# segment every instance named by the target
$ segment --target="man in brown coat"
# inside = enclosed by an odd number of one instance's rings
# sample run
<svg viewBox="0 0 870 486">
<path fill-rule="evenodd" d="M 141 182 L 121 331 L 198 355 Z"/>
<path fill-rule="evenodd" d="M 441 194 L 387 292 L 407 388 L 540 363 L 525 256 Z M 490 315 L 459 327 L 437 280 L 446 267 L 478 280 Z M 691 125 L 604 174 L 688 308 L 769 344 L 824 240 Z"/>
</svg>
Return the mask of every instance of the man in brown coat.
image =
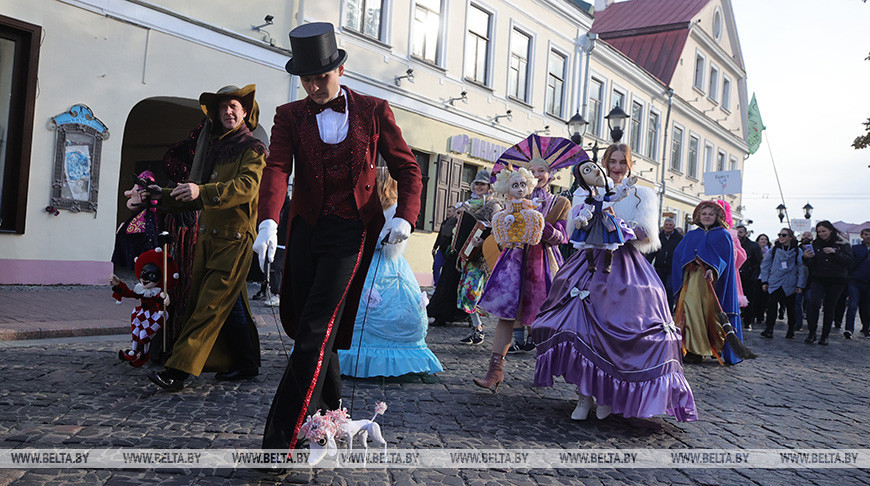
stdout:
<svg viewBox="0 0 870 486">
<path fill-rule="evenodd" d="M 201 136 L 205 137 L 198 145 L 192 173 L 200 173 L 203 183 L 188 182 L 171 189 L 152 186 L 151 190 L 160 189 L 159 198 L 162 205 L 171 210 L 201 210 L 193 268 L 192 285 L 185 321 L 164 371 L 150 373 L 149 379 L 160 387 L 173 392 L 182 389 L 184 380 L 191 374 L 198 375 L 203 371 L 218 371 L 217 380 L 236 380 L 257 376 L 260 363 L 258 335 L 251 316 L 245 280 L 252 258 L 251 246 L 255 235 L 260 180 L 265 162 L 266 146 L 250 133 L 257 125 L 258 108 L 254 99 L 255 85 L 242 87 L 228 86 L 215 93 L 202 93 L 199 102 L 209 121 Z"/>
</svg>

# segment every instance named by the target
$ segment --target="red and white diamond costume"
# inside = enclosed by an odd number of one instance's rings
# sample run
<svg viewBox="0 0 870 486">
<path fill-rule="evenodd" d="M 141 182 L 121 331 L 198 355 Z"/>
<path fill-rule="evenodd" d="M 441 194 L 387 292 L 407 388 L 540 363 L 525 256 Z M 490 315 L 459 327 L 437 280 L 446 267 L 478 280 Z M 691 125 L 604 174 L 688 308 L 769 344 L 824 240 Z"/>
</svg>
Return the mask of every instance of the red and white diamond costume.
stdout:
<svg viewBox="0 0 870 486">
<path fill-rule="evenodd" d="M 168 288 L 173 288 L 178 282 L 177 266 L 171 258 L 167 256 L 167 263 L 168 271 L 163 268 L 163 260 L 164 256 L 161 249 L 157 248 L 146 252 L 136 258 L 134 271 L 140 280 L 132 290 L 123 282 L 113 275 L 113 297 L 120 305 L 122 298 L 135 298 L 140 300 L 140 305 L 135 306 L 131 314 L 131 347 L 125 351 L 119 351 L 119 359 L 129 362 L 133 367 L 140 367 L 150 359 L 150 344 L 154 335 L 163 327 L 166 317 L 164 300 L 165 296 L 161 287 L 164 280 L 163 274 L 167 273 L 165 280 Z M 159 274 L 150 274 L 149 278 L 157 278 L 157 283 L 143 277 L 143 268 L 148 264 L 153 264 L 152 268 L 159 268 Z"/>
</svg>

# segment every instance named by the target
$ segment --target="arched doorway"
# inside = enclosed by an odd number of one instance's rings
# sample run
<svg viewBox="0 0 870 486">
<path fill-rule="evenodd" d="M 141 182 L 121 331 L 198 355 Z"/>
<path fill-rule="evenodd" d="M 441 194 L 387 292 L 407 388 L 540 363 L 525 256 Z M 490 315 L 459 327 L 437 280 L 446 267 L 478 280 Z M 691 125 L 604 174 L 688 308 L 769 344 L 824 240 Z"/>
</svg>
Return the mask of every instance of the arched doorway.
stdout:
<svg viewBox="0 0 870 486">
<path fill-rule="evenodd" d="M 140 101 L 131 110 L 126 122 L 122 146 L 116 218 L 116 228 L 130 215 L 125 205 L 126 201 L 123 192 L 133 187 L 133 176 L 145 170 L 152 170 L 160 184 L 165 184 L 167 179 L 163 165 L 163 157 L 169 147 L 185 138 L 204 118 L 199 101 L 194 99 L 171 97 L 155 97 Z M 268 135 L 261 125 L 254 130 L 253 135 L 269 146 Z"/>
<path fill-rule="evenodd" d="M 169 147 L 185 138 L 191 130 L 204 119 L 198 100 L 182 98 L 164 97 L 143 99 L 132 108 L 126 122 L 122 146 L 117 206 L 116 227 L 130 215 L 125 205 L 126 199 L 122 193 L 133 186 L 133 176 L 145 170 L 152 170 L 160 183 L 166 183 L 167 179 L 163 165 L 163 157 Z"/>
</svg>

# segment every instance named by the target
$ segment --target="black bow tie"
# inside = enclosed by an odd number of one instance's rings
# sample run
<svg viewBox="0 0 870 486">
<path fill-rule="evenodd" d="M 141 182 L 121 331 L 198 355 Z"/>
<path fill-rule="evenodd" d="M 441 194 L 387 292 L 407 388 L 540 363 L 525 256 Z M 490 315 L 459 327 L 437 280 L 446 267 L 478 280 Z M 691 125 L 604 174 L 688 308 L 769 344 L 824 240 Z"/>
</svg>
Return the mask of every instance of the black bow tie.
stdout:
<svg viewBox="0 0 870 486">
<path fill-rule="evenodd" d="M 344 113 L 346 110 L 345 95 L 341 95 L 336 98 L 324 104 L 319 104 L 313 101 L 309 97 L 308 110 L 311 115 L 316 115 L 327 109 L 331 109 L 339 113 Z"/>
</svg>

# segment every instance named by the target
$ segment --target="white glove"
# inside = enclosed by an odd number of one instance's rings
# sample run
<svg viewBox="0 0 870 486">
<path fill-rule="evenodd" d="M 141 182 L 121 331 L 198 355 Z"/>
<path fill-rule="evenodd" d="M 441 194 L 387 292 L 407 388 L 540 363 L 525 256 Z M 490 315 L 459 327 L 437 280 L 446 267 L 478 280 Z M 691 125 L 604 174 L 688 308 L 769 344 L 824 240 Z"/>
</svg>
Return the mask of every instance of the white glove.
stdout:
<svg viewBox="0 0 870 486">
<path fill-rule="evenodd" d="M 385 224 L 385 230 L 389 232 L 387 243 L 391 244 L 396 244 L 409 238 L 412 227 L 410 223 L 402 218 L 394 217 Z"/>
<path fill-rule="evenodd" d="M 273 262 L 277 247 L 277 231 L 278 225 L 273 219 L 266 219 L 259 224 L 257 236 L 253 245 L 253 251 L 258 254 L 261 271 L 265 271 L 265 261 Z"/>
<path fill-rule="evenodd" d="M 611 202 L 616 202 L 614 201 L 625 199 L 630 191 L 631 186 L 622 184 L 615 187 L 614 192 L 614 196 L 611 200 Z"/>
<path fill-rule="evenodd" d="M 593 215 L 592 211 L 587 208 L 582 208 L 584 209 L 580 209 L 574 220 L 575 228 L 580 229 L 587 226 L 589 219 L 591 219 Z"/>
</svg>

